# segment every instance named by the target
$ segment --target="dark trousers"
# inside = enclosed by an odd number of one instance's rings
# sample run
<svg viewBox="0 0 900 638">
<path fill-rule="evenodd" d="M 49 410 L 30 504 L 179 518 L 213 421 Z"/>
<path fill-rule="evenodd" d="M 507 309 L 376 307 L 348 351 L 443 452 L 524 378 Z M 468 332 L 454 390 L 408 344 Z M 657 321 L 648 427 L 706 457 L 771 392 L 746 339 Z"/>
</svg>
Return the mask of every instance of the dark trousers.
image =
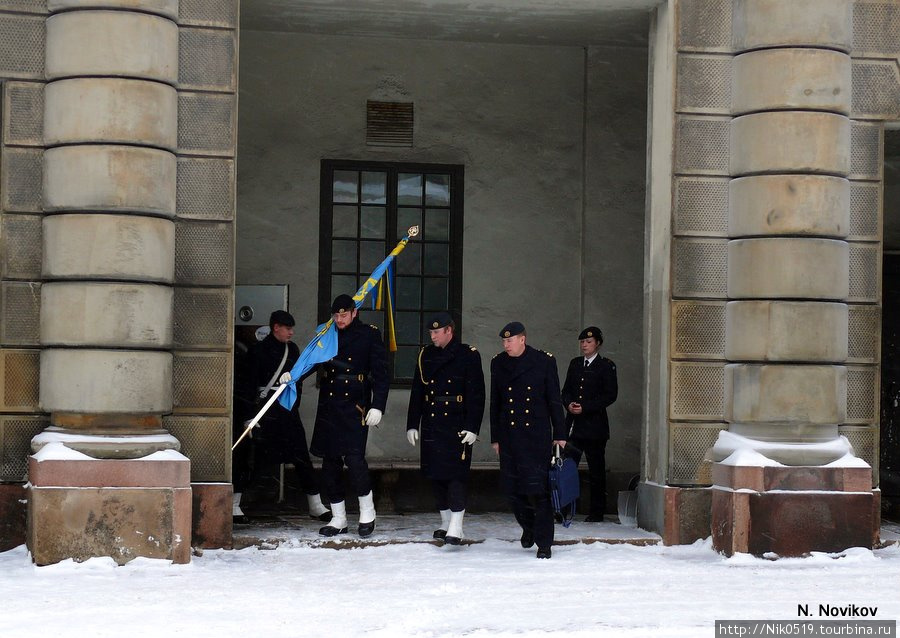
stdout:
<svg viewBox="0 0 900 638">
<path fill-rule="evenodd" d="M 454 512 L 465 511 L 466 503 L 467 485 L 466 481 L 456 480 L 433 480 L 432 483 L 435 500 L 438 510 L 444 510 L 449 509 Z"/>
<path fill-rule="evenodd" d="M 590 492 L 590 504 L 589 515 L 593 517 L 602 517 L 606 510 L 606 492 L 605 449 L 607 441 L 602 439 L 573 438 L 572 443 L 583 451 L 588 465 Z"/>
<path fill-rule="evenodd" d="M 533 532 L 535 542 L 539 548 L 548 548 L 552 545 L 554 536 L 554 519 L 549 493 L 540 493 L 538 494 L 511 494 L 509 498 L 516 520 L 522 528 Z"/>
<path fill-rule="evenodd" d="M 343 456 L 331 457 L 324 457 L 322 463 L 322 482 L 323 492 L 329 503 L 338 503 L 344 501 L 344 491 L 342 479 L 342 471 L 345 464 L 352 484 L 358 497 L 364 496 L 372 490 L 368 466 L 364 456 L 360 454 L 352 454 Z"/>
<path fill-rule="evenodd" d="M 264 417 L 260 423 L 258 439 L 258 452 L 262 459 L 262 464 L 266 467 L 268 472 L 274 472 L 276 467 L 281 463 L 292 463 L 297 474 L 299 484 L 304 493 L 308 495 L 318 494 L 320 490 L 310 456 L 304 428 L 299 419 L 291 420 L 284 418 L 274 418 L 270 419 Z"/>
</svg>

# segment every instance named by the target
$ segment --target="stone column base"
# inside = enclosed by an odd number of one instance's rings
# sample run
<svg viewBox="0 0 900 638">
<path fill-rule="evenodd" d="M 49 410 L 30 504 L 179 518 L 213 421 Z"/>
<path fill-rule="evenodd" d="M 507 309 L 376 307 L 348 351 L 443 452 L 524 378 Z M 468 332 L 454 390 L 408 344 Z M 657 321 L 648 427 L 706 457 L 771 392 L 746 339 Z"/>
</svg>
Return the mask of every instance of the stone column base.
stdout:
<svg viewBox="0 0 900 638">
<path fill-rule="evenodd" d="M 38 459 L 29 456 L 29 476 L 27 524 L 27 544 L 34 562 L 39 565 L 51 564 L 70 558 L 80 562 L 91 557 L 110 556 L 120 565 L 138 556 L 171 560 L 175 563 L 190 563 L 191 510 L 190 461 L 179 453 L 169 450 L 140 459 L 122 460 L 83 458 Z"/>
<path fill-rule="evenodd" d="M 757 555 L 772 553 L 782 556 L 801 556 L 814 551 L 839 552 L 851 547 L 872 548 L 878 541 L 880 521 L 880 492 L 871 488 L 871 468 L 839 468 L 796 466 L 753 467 L 724 465 L 717 463 L 713 467 L 712 512 L 712 535 L 714 549 L 729 556 L 739 552 Z"/>
<path fill-rule="evenodd" d="M 192 483 L 193 516 L 192 521 L 192 546 L 204 549 L 213 549 L 218 548 L 231 549 L 233 541 L 233 485 L 229 483 Z"/>
<path fill-rule="evenodd" d="M 658 533 L 662 537 L 664 546 L 690 544 L 697 540 L 710 537 L 710 502 L 711 492 L 709 487 L 677 487 L 648 482 L 641 482 L 638 487 L 638 524 L 641 528 Z"/>
</svg>

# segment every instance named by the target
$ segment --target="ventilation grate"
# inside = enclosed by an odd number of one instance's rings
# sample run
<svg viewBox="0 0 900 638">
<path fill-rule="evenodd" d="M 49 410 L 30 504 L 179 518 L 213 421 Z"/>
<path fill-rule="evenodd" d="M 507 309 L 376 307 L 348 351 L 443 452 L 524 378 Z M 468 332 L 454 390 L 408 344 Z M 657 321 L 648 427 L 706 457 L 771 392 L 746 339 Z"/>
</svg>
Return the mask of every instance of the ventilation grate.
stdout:
<svg viewBox="0 0 900 638">
<path fill-rule="evenodd" d="M 403 147 L 413 147 L 414 107 L 413 103 L 406 103 L 367 101 L 367 109 L 366 144 L 370 146 Z"/>
</svg>

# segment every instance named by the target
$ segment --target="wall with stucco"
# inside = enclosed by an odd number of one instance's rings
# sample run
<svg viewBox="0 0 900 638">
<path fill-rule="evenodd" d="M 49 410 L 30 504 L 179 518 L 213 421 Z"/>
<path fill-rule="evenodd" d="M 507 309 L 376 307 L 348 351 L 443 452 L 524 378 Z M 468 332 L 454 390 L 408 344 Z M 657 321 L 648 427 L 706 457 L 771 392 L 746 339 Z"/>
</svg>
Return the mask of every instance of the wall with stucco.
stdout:
<svg viewBox="0 0 900 638">
<path fill-rule="evenodd" d="M 607 335 L 606 352 L 620 367 L 620 399 L 613 409 L 613 438 L 607 456 L 612 470 L 637 472 L 642 368 L 641 351 L 644 144 L 646 123 L 646 51 L 630 49 L 505 45 L 337 37 L 246 31 L 241 33 L 236 284 L 289 284 L 291 310 L 298 322 L 296 341 L 303 346 L 317 321 L 319 227 L 319 172 L 321 159 L 430 162 L 465 165 L 462 339 L 480 348 L 487 377 L 491 356 L 500 350 L 497 332 L 508 320 L 523 320 L 529 331 L 529 343 L 556 354 L 563 376 L 568 359 L 578 353 L 577 334 L 585 322 L 598 323 Z M 367 98 L 415 102 L 415 146 L 404 150 L 365 146 L 365 108 Z M 383 424 L 369 436 L 369 461 L 417 458 L 404 437 L 407 391 L 393 389 Z M 311 434 L 316 390 L 308 379 L 301 411 Z M 492 461 L 486 420 L 475 460 Z"/>
</svg>

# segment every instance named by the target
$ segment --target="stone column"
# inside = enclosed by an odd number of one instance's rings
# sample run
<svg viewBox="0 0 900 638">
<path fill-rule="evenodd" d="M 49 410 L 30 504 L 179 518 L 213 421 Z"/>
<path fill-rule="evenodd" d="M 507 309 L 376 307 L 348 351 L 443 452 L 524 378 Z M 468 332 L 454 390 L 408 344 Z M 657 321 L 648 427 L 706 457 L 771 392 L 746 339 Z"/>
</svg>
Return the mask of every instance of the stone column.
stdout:
<svg viewBox="0 0 900 638">
<path fill-rule="evenodd" d="M 70 471 L 52 472 L 52 464 L 32 463 L 28 538 L 36 562 L 109 553 L 122 562 L 136 555 L 160 555 L 186 561 L 190 530 L 190 493 L 185 470 L 162 470 L 160 464 L 99 462 L 95 459 L 136 459 L 164 449 L 178 449 L 178 441 L 162 428 L 162 415 L 172 411 L 173 325 L 176 178 L 178 49 L 178 0 L 49 0 L 46 27 L 46 86 L 44 99 L 43 242 L 41 309 L 40 404 L 50 415 L 52 427 L 33 439 L 32 448 L 41 455 L 47 443 L 60 443 L 91 457 L 72 461 Z M 84 541 L 72 521 L 90 513 L 125 538 L 109 546 L 101 537 Z M 144 522 L 142 515 L 159 523 L 157 549 L 131 538 Z M 133 517 L 117 513 L 111 502 L 129 504 Z M 58 503 L 58 490 L 41 491 L 45 487 L 73 489 Z M 70 507 L 72 516 L 55 518 L 55 510 Z M 168 463 L 189 462 L 177 454 L 164 457 Z M 152 496 L 141 492 L 142 485 L 157 490 Z M 98 487 L 91 495 L 78 488 Z"/>
<path fill-rule="evenodd" d="M 51 0 L 47 29 L 44 180 L 44 233 L 41 338 L 42 345 L 40 398 L 43 409 L 51 414 L 51 424 L 77 432 L 132 434 L 161 434 L 161 415 L 172 410 L 172 346 L 176 168 L 178 39 L 177 0 L 109 1 Z M 117 446 L 117 456 L 136 456 L 161 447 L 176 447 L 175 439 L 159 437 L 149 445 Z M 83 448 L 91 443 L 73 442 L 74 447 Z"/>
<path fill-rule="evenodd" d="M 838 551 L 851 546 L 873 545 L 873 501 L 870 466 L 856 457 L 837 427 L 846 422 L 847 386 L 849 263 L 851 136 L 851 85 L 852 3 L 846 0 L 740 0 L 734 3 L 734 47 L 728 226 L 728 268 L 725 331 L 725 418 L 729 425 L 714 447 L 712 525 L 715 548 L 725 552 L 799 554 L 813 550 Z"/>
</svg>

